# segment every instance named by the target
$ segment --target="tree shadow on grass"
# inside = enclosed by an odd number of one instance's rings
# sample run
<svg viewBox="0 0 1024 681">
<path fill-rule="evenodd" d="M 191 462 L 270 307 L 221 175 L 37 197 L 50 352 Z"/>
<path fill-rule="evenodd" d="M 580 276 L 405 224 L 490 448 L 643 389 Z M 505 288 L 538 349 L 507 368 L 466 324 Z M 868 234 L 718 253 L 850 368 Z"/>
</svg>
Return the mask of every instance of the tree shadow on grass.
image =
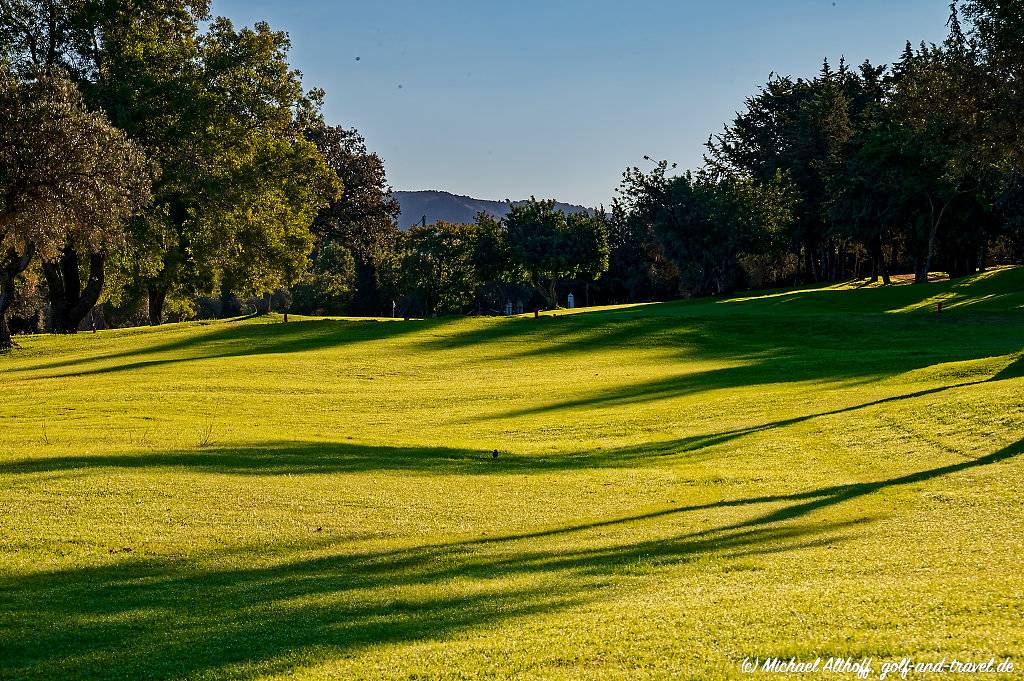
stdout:
<svg viewBox="0 0 1024 681">
<path fill-rule="evenodd" d="M 378 320 L 314 320 L 294 321 L 287 324 L 246 319 L 211 325 L 211 331 L 192 332 L 182 338 L 148 345 L 141 343 L 145 336 L 140 336 L 140 343 L 131 349 L 20 367 L 8 371 L 17 374 L 75 367 L 73 371 L 46 374 L 35 378 L 42 379 L 98 375 L 145 369 L 184 362 L 230 357 L 256 356 L 266 354 L 307 352 L 360 343 L 392 339 L 443 324 L 445 320 L 382 321 Z"/>
<path fill-rule="evenodd" d="M 426 446 L 385 446 L 356 443 L 283 441 L 146 453 L 137 452 L 89 455 L 36 457 L 0 463 L 0 475 L 16 475 L 72 472 L 96 468 L 129 469 L 175 468 L 229 475 L 305 475 L 391 471 L 421 474 L 520 475 L 599 468 L 631 467 L 662 464 L 671 457 L 699 455 L 709 449 L 749 435 L 787 427 L 819 418 L 843 414 L 895 402 L 940 394 L 946 391 L 1014 377 L 1016 373 L 1023 373 L 1024 359 L 1020 359 L 999 374 L 983 381 L 972 381 L 896 395 L 846 407 L 717 432 L 620 447 L 581 450 L 562 454 L 520 455 L 506 450 L 493 457 L 493 450 Z M 590 403 L 581 401 L 545 409 L 580 407 Z M 527 410 L 505 416 L 528 416 L 533 411 Z"/>
<path fill-rule="evenodd" d="M 871 340 L 884 341 L 900 331 L 926 329 L 928 333 L 950 328 L 961 334 L 986 321 L 1019 321 L 1019 315 L 969 314 L 967 309 L 981 301 L 991 301 L 997 292 L 1010 291 L 1024 302 L 1024 293 L 1018 293 L 1024 280 L 1024 266 L 994 271 L 935 286 L 909 286 L 879 287 L 854 291 L 828 286 L 804 290 L 759 291 L 725 298 L 703 298 L 555 316 L 513 318 L 420 339 L 419 346 L 433 350 L 459 349 L 497 343 L 508 344 L 500 354 L 505 359 L 525 359 L 552 354 L 578 354 L 594 348 L 656 344 L 665 347 L 695 347 L 703 357 L 718 351 L 771 351 L 764 341 L 780 338 L 779 351 L 812 347 L 843 349 Z M 930 314 L 886 314 L 923 304 L 937 295 L 948 294 L 959 306 L 956 312 L 942 316 Z"/>
<path fill-rule="evenodd" d="M 634 570 L 703 559 L 725 563 L 740 557 L 761 556 L 842 543 L 871 518 L 834 521 L 811 518 L 815 512 L 891 488 L 921 482 L 1012 459 L 1024 452 L 1024 439 L 987 456 L 874 482 L 829 487 L 806 492 L 723 501 L 503 536 L 375 551 L 357 551 L 343 546 L 271 547 L 278 561 L 263 559 L 251 548 L 225 563 L 225 555 L 187 560 L 134 559 L 111 565 L 0 577 L 6 605 L 0 616 L 0 676 L 14 678 L 187 678 L 236 679 L 290 671 L 318 661 L 343 658 L 377 645 L 448 639 L 462 632 L 576 607 L 601 598 L 603 587 Z M 716 509 L 770 505 L 774 507 L 741 520 L 716 524 Z M 696 512 L 688 525 L 705 528 L 680 534 L 665 518 Z M 613 527 L 620 532 L 595 536 L 586 530 Z M 575 539 L 575 543 L 544 544 L 552 536 Z M 319 551 L 314 557 L 303 556 L 303 550 Z M 258 564 L 238 567 L 248 559 Z"/>
<path fill-rule="evenodd" d="M 1020 351 L 1023 320 L 987 326 L 970 314 L 814 313 L 796 317 L 775 313 L 770 295 L 747 302 L 694 301 L 551 317 L 482 321 L 449 329 L 452 319 L 417 322 L 298 322 L 291 324 L 230 323 L 161 344 L 13 370 L 14 374 L 40 371 L 32 380 L 111 375 L 132 371 L 138 372 L 205 359 L 305 352 L 353 344 L 389 341 L 405 335 L 419 334 L 412 346 L 439 352 L 456 351 L 452 360 L 471 364 L 486 361 L 531 361 L 545 355 L 574 354 L 572 371 L 565 372 L 564 383 L 572 396 L 543 405 L 480 417 L 486 419 L 515 418 L 552 412 L 634 405 L 736 387 L 807 382 L 853 383 L 875 381 L 945 363 L 1008 355 Z M 719 361 L 727 366 L 597 390 L 588 387 L 587 353 L 643 346 L 655 353 L 677 354 L 682 362 L 698 359 Z M 457 351 L 468 346 L 477 348 L 468 355 Z M 345 371 L 344 359 L 338 358 L 339 371 Z M 41 373 L 70 367 L 71 371 Z"/>
<path fill-rule="evenodd" d="M 736 388 L 814 383 L 839 387 L 878 381 L 942 364 L 999 358 L 1021 352 L 1024 316 L 996 325 L 967 314 L 941 319 L 925 315 L 823 315 L 795 318 L 783 315 L 726 315 L 675 317 L 645 310 L 601 313 L 631 315 L 618 321 L 585 315 L 568 316 L 546 329 L 515 331 L 516 326 L 533 325 L 535 320 L 515 321 L 420 342 L 436 350 L 479 346 L 475 361 L 530 364 L 543 356 L 564 355 L 571 360 L 556 392 L 570 395 L 565 399 L 474 417 L 470 421 L 523 417 L 552 412 L 644 404 Z M 595 389 L 590 383 L 605 372 L 621 370 L 607 367 L 608 352 L 620 351 L 634 353 L 620 356 L 625 374 L 638 349 L 650 350 L 653 356 L 675 355 L 679 360 L 679 374 Z M 693 370 L 695 359 L 721 365 Z M 590 357 L 599 357 L 591 368 L 587 366 Z"/>
<path fill-rule="evenodd" d="M 805 348 L 800 349 L 795 340 L 782 348 L 729 356 L 710 350 L 697 352 L 694 356 L 703 359 L 723 359 L 737 362 L 730 366 L 682 373 L 674 376 L 598 390 L 584 396 L 476 417 L 474 421 L 528 416 L 551 412 L 642 404 L 724 389 L 815 381 L 825 381 L 839 385 L 871 382 L 940 364 L 1002 357 L 1021 352 L 1021 337 L 1015 332 L 990 330 L 983 326 L 970 325 L 963 329 L 936 331 L 917 329 L 905 334 L 909 342 L 882 325 L 872 333 L 882 333 L 882 337 L 871 340 L 853 330 L 833 330 L 846 344 L 838 349 L 826 347 L 804 333 Z M 1024 357 L 1017 357 L 1013 363 L 988 380 L 1001 380 L 1024 375 Z M 982 380 L 923 391 L 922 395 L 981 382 Z M 904 398 L 898 396 L 881 400 L 877 403 Z"/>
<path fill-rule="evenodd" d="M 1010 364 L 993 377 L 993 380 L 1006 380 L 1024 377 L 1024 354 L 1018 357 Z"/>
</svg>

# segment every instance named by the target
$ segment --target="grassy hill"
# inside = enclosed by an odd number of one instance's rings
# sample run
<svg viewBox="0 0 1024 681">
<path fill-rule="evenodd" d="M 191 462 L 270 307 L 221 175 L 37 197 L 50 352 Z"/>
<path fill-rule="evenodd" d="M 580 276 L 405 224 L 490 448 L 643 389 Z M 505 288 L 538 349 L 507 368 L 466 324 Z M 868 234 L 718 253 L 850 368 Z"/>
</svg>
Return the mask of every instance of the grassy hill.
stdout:
<svg viewBox="0 0 1024 681">
<path fill-rule="evenodd" d="M 1024 665 L 1024 503 L 1024 268 L 924 286 L 834 287 L 520 318 L 389 321 L 260 319 L 27 339 L 0 366 L 0 678 L 482 678 L 561 679 L 736 678 L 743 657 L 843 655 L 917 660 L 1015 658 Z"/>
</svg>

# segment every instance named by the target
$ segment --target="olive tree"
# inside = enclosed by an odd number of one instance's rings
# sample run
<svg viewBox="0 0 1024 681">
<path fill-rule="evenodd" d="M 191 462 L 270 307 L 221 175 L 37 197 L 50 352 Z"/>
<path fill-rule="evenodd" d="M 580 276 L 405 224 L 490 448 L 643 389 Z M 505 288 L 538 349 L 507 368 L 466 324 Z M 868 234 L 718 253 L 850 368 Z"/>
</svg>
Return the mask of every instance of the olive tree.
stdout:
<svg viewBox="0 0 1024 681">
<path fill-rule="evenodd" d="M 0 69 L 0 347 L 10 347 L 11 339 L 5 316 L 14 298 L 14 280 L 37 255 L 52 262 L 67 263 L 70 243 L 86 244 L 94 257 L 89 278 L 84 283 L 71 272 L 77 273 L 77 262 L 66 266 L 69 275 L 64 279 L 69 307 L 52 309 L 53 316 L 58 319 L 81 318 L 96 303 L 103 285 L 103 267 L 95 261 L 103 258 L 106 250 L 123 239 L 123 223 L 150 201 L 151 169 L 140 150 L 100 114 L 88 112 L 74 83 L 56 74 L 27 79 L 19 78 L 9 65 Z M 63 326 L 63 331 L 75 332 L 75 326 Z"/>
</svg>

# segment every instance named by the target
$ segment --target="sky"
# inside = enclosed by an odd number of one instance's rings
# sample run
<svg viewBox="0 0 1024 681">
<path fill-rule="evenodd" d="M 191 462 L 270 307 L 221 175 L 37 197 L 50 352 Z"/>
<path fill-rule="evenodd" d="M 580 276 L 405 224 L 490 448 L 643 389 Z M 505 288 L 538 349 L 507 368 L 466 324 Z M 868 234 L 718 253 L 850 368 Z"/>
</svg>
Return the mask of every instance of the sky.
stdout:
<svg viewBox="0 0 1024 681">
<path fill-rule="evenodd" d="M 325 113 L 328 122 L 358 129 L 385 162 L 389 180 L 396 190 L 439 189 L 486 199 L 552 198 L 590 206 L 609 203 L 625 167 L 644 163 L 645 155 L 678 163 L 681 168 L 699 167 L 705 140 L 733 116 L 773 71 L 794 76 L 814 75 L 825 57 L 832 61 L 891 63 L 907 41 L 940 41 L 945 34 L 948 0 L 639 0 L 393 1 L 329 2 L 325 0 L 214 0 L 213 11 L 246 25 L 262 19 L 291 35 L 293 64 L 303 72 L 306 86 L 327 90 Z"/>
</svg>

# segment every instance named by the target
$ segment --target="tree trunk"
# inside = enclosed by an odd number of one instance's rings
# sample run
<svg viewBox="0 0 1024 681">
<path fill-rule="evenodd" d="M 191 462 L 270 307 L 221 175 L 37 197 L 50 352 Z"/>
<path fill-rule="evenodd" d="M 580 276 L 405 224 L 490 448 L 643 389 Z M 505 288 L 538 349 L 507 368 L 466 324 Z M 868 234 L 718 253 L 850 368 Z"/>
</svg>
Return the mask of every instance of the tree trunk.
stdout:
<svg viewBox="0 0 1024 681">
<path fill-rule="evenodd" d="M 917 284 L 927 283 L 930 265 L 930 258 L 923 255 L 915 259 L 915 274 L 914 283 Z"/>
<path fill-rule="evenodd" d="M 13 343 L 10 329 L 7 322 L 6 309 L 4 309 L 0 314 L 0 351 L 8 350 L 13 347 Z M 4 294 L 0 294 L 0 309 L 4 305 L 3 300 Z M 9 301 L 6 305 L 8 309 L 10 305 Z"/>
<path fill-rule="evenodd" d="M 822 281 L 824 276 L 824 261 L 822 249 L 819 242 L 816 240 L 811 243 L 808 249 L 810 261 L 809 262 L 809 274 L 812 282 L 817 283 Z"/>
<path fill-rule="evenodd" d="M 870 253 L 872 270 L 871 279 L 872 283 L 877 282 L 879 275 L 885 272 L 885 283 L 889 284 L 886 270 L 880 234 L 871 240 L 870 247 Z"/>
<path fill-rule="evenodd" d="M 68 243 L 58 261 L 43 261 L 43 269 L 48 287 L 48 295 L 51 304 L 52 328 L 53 333 L 77 333 L 80 324 L 97 302 L 102 291 L 105 278 L 105 254 L 101 252 L 90 253 L 89 275 L 86 286 L 82 289 L 77 250 Z"/>
<path fill-rule="evenodd" d="M 939 212 L 936 218 L 933 205 L 931 212 L 932 217 L 927 244 L 927 250 L 917 262 L 917 268 L 915 274 L 915 283 L 927 283 L 930 271 L 931 263 L 935 248 L 935 242 L 938 229 L 944 215 L 952 200 L 951 198 L 944 203 Z"/>
<path fill-rule="evenodd" d="M 14 248 L 10 248 L 6 256 L 0 264 L 0 350 L 10 349 L 13 345 L 10 329 L 7 320 L 7 314 L 15 298 L 15 277 L 26 269 L 31 262 L 35 252 L 35 245 L 30 242 L 25 244 L 25 252 L 19 255 Z"/>
<path fill-rule="evenodd" d="M 163 310 L 166 298 L 167 288 L 162 286 L 150 286 L 148 289 L 148 310 L 149 322 L 151 326 L 158 326 L 162 323 L 163 317 Z"/>
<path fill-rule="evenodd" d="M 12 347 L 12 342 L 10 329 L 7 322 L 7 313 L 13 303 L 15 291 L 14 282 L 14 267 L 5 262 L 5 266 L 0 274 L 0 350 L 8 349 Z"/>
<path fill-rule="evenodd" d="M 232 293 L 230 289 L 222 285 L 220 292 L 220 299 L 221 307 L 220 318 L 228 318 L 240 316 L 242 312 L 238 298 Z"/>
</svg>

